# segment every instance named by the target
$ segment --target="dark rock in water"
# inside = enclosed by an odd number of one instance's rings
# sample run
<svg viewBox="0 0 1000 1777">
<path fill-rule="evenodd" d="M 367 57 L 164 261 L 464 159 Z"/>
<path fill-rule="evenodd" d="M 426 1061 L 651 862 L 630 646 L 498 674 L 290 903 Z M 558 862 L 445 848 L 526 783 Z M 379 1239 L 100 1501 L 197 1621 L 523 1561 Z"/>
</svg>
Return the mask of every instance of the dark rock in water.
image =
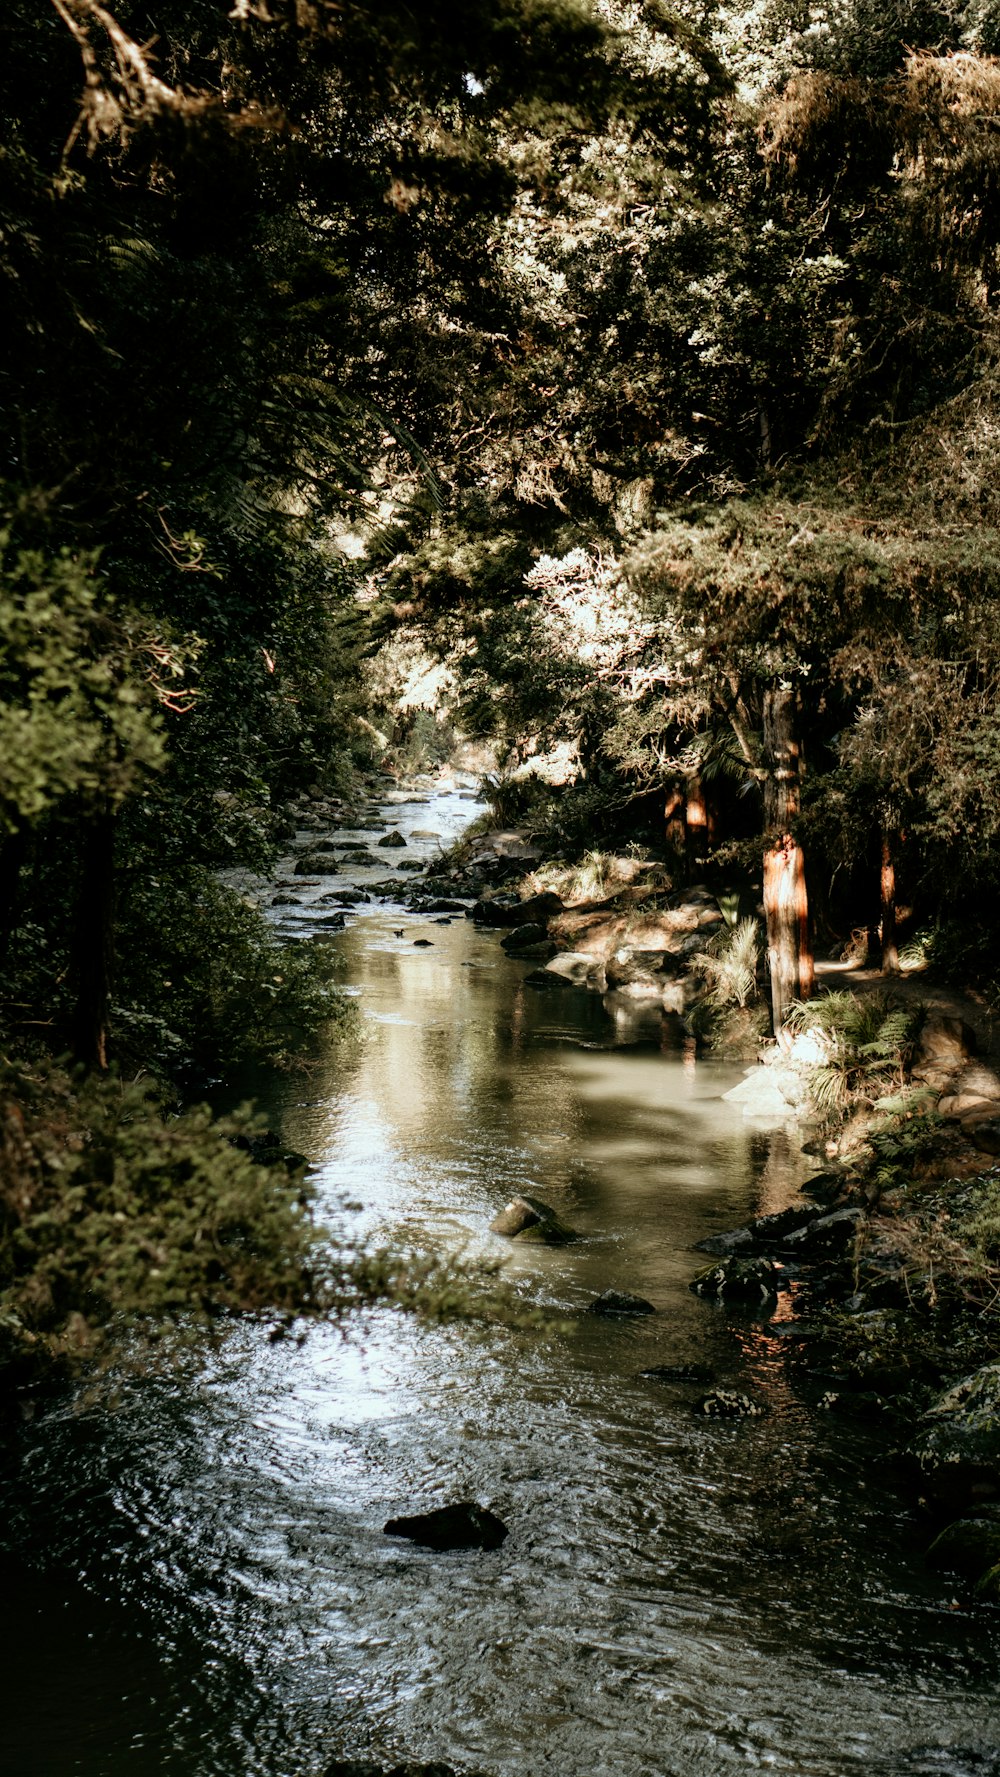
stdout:
<svg viewBox="0 0 1000 1777">
<path fill-rule="evenodd" d="M 467 903 L 446 897 L 435 897 L 422 904 L 421 911 L 429 913 L 463 913 L 467 911 Z"/>
<path fill-rule="evenodd" d="M 990 1363 L 961 1381 L 939 1398 L 924 1419 L 925 1427 L 909 1447 L 906 1455 L 918 1468 L 922 1488 L 935 1499 L 958 1506 L 1000 1497 L 1000 1362 Z"/>
<path fill-rule="evenodd" d="M 698 1274 L 689 1287 L 698 1295 L 706 1298 L 764 1302 L 775 1298 L 779 1286 L 781 1275 L 777 1267 L 767 1258 L 762 1256 L 746 1257 L 735 1255 Z"/>
<path fill-rule="evenodd" d="M 519 1194 L 511 1200 L 489 1226 L 492 1232 L 511 1238 L 537 1239 L 547 1244 L 565 1244 L 577 1238 L 574 1232 L 562 1222 L 554 1210 L 541 1200 Z"/>
<path fill-rule="evenodd" d="M 302 906 L 301 897 L 295 895 L 285 894 L 278 894 L 271 898 L 271 905 L 275 907 L 286 906 Z"/>
<path fill-rule="evenodd" d="M 404 848 L 407 843 L 405 839 L 397 829 L 379 839 L 376 843 L 378 848 Z"/>
<path fill-rule="evenodd" d="M 707 1237 L 695 1243 L 693 1250 L 718 1256 L 728 1256 L 740 1253 L 752 1253 L 756 1246 L 749 1227 L 742 1227 Z"/>
<path fill-rule="evenodd" d="M 366 865 L 373 865 L 378 862 L 373 852 L 365 846 L 354 846 L 341 850 L 340 855 L 341 862 L 349 864 Z"/>
<path fill-rule="evenodd" d="M 352 907 L 370 902 L 370 894 L 360 889 L 345 888 L 337 891 L 331 891 L 319 897 L 319 901 L 324 904 L 331 903 L 345 907 Z"/>
<path fill-rule="evenodd" d="M 490 1511 L 472 1502 L 462 1502 L 422 1513 L 390 1519 L 384 1526 L 384 1534 L 408 1539 L 424 1547 L 442 1551 L 468 1548 L 497 1549 L 507 1537 L 508 1531 L 502 1520 Z"/>
<path fill-rule="evenodd" d="M 509 953 L 516 951 L 526 945 L 533 945 L 546 939 L 546 926 L 536 923 L 526 923 L 516 927 L 504 936 L 500 941 L 503 950 Z"/>
<path fill-rule="evenodd" d="M 344 912 L 337 912 L 319 917 L 316 923 L 323 928 L 336 929 L 344 929 L 346 922 Z"/>
<path fill-rule="evenodd" d="M 498 900 L 479 900 L 471 911 L 474 923 L 495 927 L 507 927 L 514 928 L 531 923 L 545 924 L 564 907 L 560 897 L 552 892 L 546 891 L 522 901 L 518 900 L 505 903 Z"/>
<path fill-rule="evenodd" d="M 734 1418 L 762 1416 L 768 1411 L 767 1407 L 741 1392 L 720 1388 L 704 1396 L 694 1404 L 693 1411 L 700 1415 L 716 1418 Z"/>
<path fill-rule="evenodd" d="M 629 1292 L 611 1289 L 604 1292 L 591 1303 L 586 1310 L 588 1314 L 605 1317 L 642 1316 L 658 1312 L 655 1306 L 647 1300 Z"/>
<path fill-rule="evenodd" d="M 928 1549 L 926 1559 L 932 1567 L 958 1572 L 974 1579 L 995 1566 L 1000 1560 L 1000 1524 L 992 1520 L 979 1518 L 962 1518 L 950 1524 L 938 1534 Z"/>
<path fill-rule="evenodd" d="M 414 940 L 414 947 L 424 948 L 425 947 L 433 947 L 433 941 L 425 938 L 419 938 Z"/>
<path fill-rule="evenodd" d="M 861 1207 L 849 1207 L 810 1219 L 807 1223 L 785 1235 L 780 1244 L 783 1251 L 806 1262 L 813 1262 L 844 1255 L 868 1219 L 866 1213 Z"/>
<path fill-rule="evenodd" d="M 639 1372 L 640 1377 L 666 1383 L 694 1383 L 706 1385 L 713 1381 L 713 1373 L 708 1366 L 696 1363 L 679 1363 L 653 1366 Z"/>
<path fill-rule="evenodd" d="M 297 876 L 329 875 L 338 874 L 338 864 L 334 856 L 324 853 L 311 852 L 299 858 L 295 864 L 293 874 Z"/>
<path fill-rule="evenodd" d="M 419 859 L 409 858 L 400 861 L 396 867 L 403 872 L 418 872 L 424 869 L 423 862 Z"/>
<path fill-rule="evenodd" d="M 837 1416 L 859 1420 L 876 1420 L 885 1416 L 888 1410 L 886 1402 L 879 1394 L 869 1391 L 842 1391 L 832 1390 L 825 1393 L 819 1404 L 822 1409 L 833 1413 Z"/>
<path fill-rule="evenodd" d="M 879 1765 L 878 1777 L 1000 1777 L 1000 1747 L 982 1747 L 935 1746 L 918 1748 L 903 1754 L 889 1765 Z"/>
</svg>

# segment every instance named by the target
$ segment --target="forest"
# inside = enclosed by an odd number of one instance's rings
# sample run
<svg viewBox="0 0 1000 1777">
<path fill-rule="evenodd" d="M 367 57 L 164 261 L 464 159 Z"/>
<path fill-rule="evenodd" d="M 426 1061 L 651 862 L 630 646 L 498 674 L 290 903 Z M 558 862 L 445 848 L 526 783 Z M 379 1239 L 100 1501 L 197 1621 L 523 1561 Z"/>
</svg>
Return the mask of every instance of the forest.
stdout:
<svg viewBox="0 0 1000 1777">
<path fill-rule="evenodd" d="M 526 832 L 559 868 L 631 849 L 656 858 L 676 891 L 706 882 L 760 922 L 750 965 L 759 1045 L 804 1026 L 817 958 L 852 956 L 880 976 L 884 1012 L 901 969 L 914 966 L 1000 1010 L 1000 329 L 1000 12 L 991 0 L 420 0 L 8 0 L 0 26 L 0 1069 L 0 1373 L 9 1410 L 41 1378 L 77 1376 L 119 1326 L 262 1315 L 324 1317 L 377 1300 L 465 1314 L 464 1287 L 447 1267 L 322 1246 L 301 1157 L 275 1160 L 250 1113 L 209 1110 L 218 1083 L 243 1070 L 295 1069 L 321 1031 L 351 1043 L 356 1017 L 329 946 L 287 942 L 237 885 L 241 873 L 266 875 L 287 844 L 291 806 L 401 780 L 467 743 L 481 748 L 489 826 Z M 998 1229 L 981 1236 L 993 1290 Z M 434 693 L 406 695 L 420 667 Z"/>
</svg>

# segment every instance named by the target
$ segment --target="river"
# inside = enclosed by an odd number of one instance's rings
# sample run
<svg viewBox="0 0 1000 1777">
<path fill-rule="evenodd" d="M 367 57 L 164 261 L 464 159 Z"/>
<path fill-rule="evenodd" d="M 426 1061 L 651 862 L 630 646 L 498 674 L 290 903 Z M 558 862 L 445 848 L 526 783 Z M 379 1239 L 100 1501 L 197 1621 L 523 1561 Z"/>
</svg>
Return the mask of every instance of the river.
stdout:
<svg viewBox="0 0 1000 1777">
<path fill-rule="evenodd" d="M 12 1692 L 0 1726 L 0 1764 L 16 1777 L 316 1777 L 341 1752 L 431 1760 L 499 1777 L 714 1777 L 749 1769 L 812 1777 L 899 1773 L 963 1777 L 999 1769 L 998 1612 L 961 1610 L 920 1558 L 927 1532 L 889 1476 L 887 1433 L 822 1413 L 795 1365 L 787 1296 L 769 1317 L 700 1301 L 689 1292 L 700 1237 L 793 1202 L 807 1163 L 783 1133 L 752 1129 L 721 1096 L 739 1072 L 636 1045 L 620 1049 L 598 999 L 577 989 L 538 992 L 490 933 L 373 901 L 336 935 L 363 1032 L 271 1095 L 286 1140 L 312 1158 L 326 1218 L 347 1239 L 502 1259 L 518 1294 L 553 1311 L 543 1328 L 429 1326 L 390 1310 L 368 1312 L 348 1335 L 332 1327 L 274 1341 L 267 1326 L 234 1329 L 217 1348 L 121 1376 L 111 1411 L 106 1392 L 28 1423 L 3 1483 L 6 1608 L 0 1655 Z M 430 1553 L 382 1534 L 387 1517 L 469 1497 L 502 1516 L 511 1533 L 497 1552 Z M 517 1188 L 543 1195 L 583 1237 L 568 1248 L 513 1247 L 487 1231 L 494 1214 Z M 743 1421 L 709 1421 L 691 1411 L 698 1387 L 642 1378 L 644 1367 L 695 1362 L 767 1409 Z M 391 799 L 392 823 L 451 836 L 476 806 L 455 792 Z M 656 1304 L 657 1315 L 618 1323 L 580 1312 L 607 1286 L 636 1291 Z M 320 890 L 302 890 L 303 905 L 274 911 L 288 927 L 309 929 Z"/>
</svg>

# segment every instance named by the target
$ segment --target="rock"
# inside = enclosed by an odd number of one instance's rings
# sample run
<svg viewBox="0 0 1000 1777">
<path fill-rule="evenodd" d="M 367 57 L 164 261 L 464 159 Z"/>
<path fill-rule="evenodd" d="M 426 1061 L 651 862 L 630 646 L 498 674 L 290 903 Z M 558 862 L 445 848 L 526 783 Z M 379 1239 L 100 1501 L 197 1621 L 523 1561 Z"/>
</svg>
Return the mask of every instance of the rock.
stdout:
<svg viewBox="0 0 1000 1777">
<path fill-rule="evenodd" d="M 639 1372 L 639 1377 L 665 1383 L 690 1383 L 707 1384 L 713 1381 L 713 1373 L 709 1367 L 698 1363 L 685 1363 L 652 1366 Z"/>
<path fill-rule="evenodd" d="M 782 1276 L 776 1266 L 764 1256 L 745 1257 L 734 1255 L 717 1265 L 706 1268 L 693 1279 L 690 1288 L 701 1297 L 711 1299 L 765 1302 L 775 1298 Z"/>
<path fill-rule="evenodd" d="M 657 1313 L 655 1306 L 646 1299 L 625 1291 L 607 1290 L 590 1303 L 586 1311 L 589 1314 L 601 1317 L 642 1316 Z"/>
<path fill-rule="evenodd" d="M 379 848 L 404 848 L 407 843 L 404 837 L 400 834 L 398 830 L 394 830 L 381 838 L 376 843 Z"/>
<path fill-rule="evenodd" d="M 424 867 L 423 862 L 419 859 L 415 858 L 401 859 L 395 868 L 404 872 L 415 872 L 422 871 Z"/>
<path fill-rule="evenodd" d="M 331 891 L 318 898 L 321 903 L 333 903 L 345 907 L 352 907 L 370 902 L 370 895 L 363 890 L 346 888 L 341 890 Z"/>
<path fill-rule="evenodd" d="M 815 1223 L 822 1215 L 822 1210 L 792 1207 L 788 1210 L 760 1217 L 744 1227 L 709 1237 L 696 1243 L 694 1250 L 723 1255 L 745 1252 L 783 1251 L 787 1238 Z"/>
<path fill-rule="evenodd" d="M 761 1416 L 768 1411 L 767 1407 L 741 1392 L 725 1389 L 717 1389 L 704 1396 L 693 1405 L 693 1412 L 704 1416 L 729 1418 Z"/>
<path fill-rule="evenodd" d="M 355 846 L 341 849 L 340 862 L 359 865 L 374 865 L 379 862 L 371 850 L 363 846 Z"/>
<path fill-rule="evenodd" d="M 472 911 L 473 920 L 478 924 L 500 927 L 515 927 L 535 922 L 547 927 L 548 921 L 563 908 L 559 895 L 546 891 L 523 900 L 506 903 L 495 900 L 481 900 L 476 903 Z"/>
<path fill-rule="evenodd" d="M 1000 1105 L 993 1099 L 988 1099 L 974 1093 L 961 1092 L 944 1095 L 940 1098 L 937 1107 L 938 1113 L 947 1120 L 964 1122 L 967 1118 L 981 1117 L 985 1118 L 994 1117 L 1000 1114 Z"/>
<path fill-rule="evenodd" d="M 986 1365 L 945 1392 L 925 1416 L 925 1428 L 911 1444 L 907 1453 L 918 1469 L 923 1487 L 935 1498 L 951 1504 L 1000 1497 L 1000 1361 Z"/>
<path fill-rule="evenodd" d="M 960 1064 L 977 1051 L 977 1041 L 975 1033 L 969 1025 L 957 1017 L 934 1013 L 926 1019 L 917 1040 L 914 1058 L 916 1064 L 936 1066 Z"/>
<path fill-rule="evenodd" d="M 302 906 L 301 897 L 287 894 L 278 894 L 271 898 L 271 906 L 277 907 L 284 906 Z"/>
<path fill-rule="evenodd" d="M 326 1767 L 324 1777 L 460 1777 L 453 1767 L 439 1763 L 427 1763 L 406 1761 L 389 1764 L 373 1762 L 367 1759 L 338 1760 Z M 470 1772 L 466 1777 L 475 1777 Z"/>
<path fill-rule="evenodd" d="M 558 983 L 577 986 L 586 986 L 600 966 L 595 958 L 586 954 L 563 951 L 557 954 L 546 964 L 543 973 L 551 977 Z"/>
<path fill-rule="evenodd" d="M 429 913 L 463 913 L 467 911 L 467 906 L 465 902 L 445 897 L 434 897 L 424 903 L 420 910 Z"/>
<path fill-rule="evenodd" d="M 938 1534 L 927 1551 L 927 1561 L 931 1566 L 961 1573 L 972 1579 L 983 1574 L 1000 1563 L 1000 1524 L 979 1518 L 962 1518 L 950 1524 Z"/>
<path fill-rule="evenodd" d="M 824 1394 L 819 1403 L 821 1408 L 842 1417 L 864 1420 L 878 1419 L 884 1416 L 887 1410 L 886 1402 L 877 1393 L 870 1391 L 840 1391 L 832 1390 Z"/>
<path fill-rule="evenodd" d="M 1000 1116 L 990 1116 L 970 1120 L 962 1124 L 963 1133 L 967 1134 L 979 1151 L 992 1156 L 1000 1156 Z"/>
<path fill-rule="evenodd" d="M 411 840 L 427 840 L 431 841 L 439 839 L 441 836 L 439 830 L 424 828 L 415 828 L 411 830 Z"/>
<path fill-rule="evenodd" d="M 509 1202 L 490 1225 L 490 1231 L 509 1238 L 522 1237 L 539 1240 L 547 1244 L 565 1244 L 575 1239 L 576 1235 L 559 1217 L 549 1205 L 534 1197 L 519 1194 Z"/>
<path fill-rule="evenodd" d="M 810 1263 L 841 1257 L 848 1249 L 867 1222 L 867 1213 L 860 1207 L 846 1207 L 811 1219 L 804 1225 L 785 1234 L 782 1241 L 782 1251 L 797 1259 Z"/>
<path fill-rule="evenodd" d="M 417 947 L 421 948 L 428 947 L 433 947 L 433 941 L 425 938 L 418 938 L 413 941 L 413 947 Z"/>
<path fill-rule="evenodd" d="M 742 1105 L 744 1118 L 786 1119 L 793 1114 L 793 1109 L 768 1069 L 756 1067 L 743 1080 L 723 1095 L 724 1101 Z"/>
<path fill-rule="evenodd" d="M 294 876 L 333 875 L 338 873 L 338 864 L 334 857 L 329 854 L 310 852 L 297 860 L 293 872 Z"/>
<path fill-rule="evenodd" d="M 509 954 L 515 954 L 526 946 L 533 946 L 546 940 L 546 927 L 536 923 L 528 923 L 514 928 L 501 939 L 501 948 Z"/>
<path fill-rule="evenodd" d="M 508 1530 L 500 1518 L 473 1502 L 462 1502 L 421 1513 L 393 1518 L 384 1525 L 384 1534 L 408 1539 L 422 1546 L 438 1551 L 477 1548 L 493 1550 L 499 1547 L 508 1535 Z"/>
</svg>

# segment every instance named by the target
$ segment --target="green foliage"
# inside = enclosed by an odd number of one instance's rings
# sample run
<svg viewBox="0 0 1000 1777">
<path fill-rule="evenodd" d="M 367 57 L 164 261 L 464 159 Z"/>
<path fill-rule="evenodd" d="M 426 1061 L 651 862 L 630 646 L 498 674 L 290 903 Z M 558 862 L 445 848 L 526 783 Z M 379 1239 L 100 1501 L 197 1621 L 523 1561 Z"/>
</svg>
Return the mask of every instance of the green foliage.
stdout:
<svg viewBox="0 0 1000 1777">
<path fill-rule="evenodd" d="M 898 1005 L 882 993 L 856 996 L 848 991 L 823 995 L 807 1002 L 793 1002 L 786 1015 L 786 1028 L 799 1042 L 793 1049 L 797 1066 L 803 1070 L 811 1099 L 822 1114 L 832 1119 L 844 1116 L 854 1102 L 882 1092 L 891 1079 L 903 1086 L 914 1037 L 922 1015 L 919 1010 Z"/>
<path fill-rule="evenodd" d="M 733 1006 L 744 1009 L 760 997 L 759 979 L 762 956 L 760 928 L 756 919 L 747 918 L 724 930 L 690 960 L 709 980 L 709 994 L 714 1005 L 721 1010 Z"/>
</svg>

